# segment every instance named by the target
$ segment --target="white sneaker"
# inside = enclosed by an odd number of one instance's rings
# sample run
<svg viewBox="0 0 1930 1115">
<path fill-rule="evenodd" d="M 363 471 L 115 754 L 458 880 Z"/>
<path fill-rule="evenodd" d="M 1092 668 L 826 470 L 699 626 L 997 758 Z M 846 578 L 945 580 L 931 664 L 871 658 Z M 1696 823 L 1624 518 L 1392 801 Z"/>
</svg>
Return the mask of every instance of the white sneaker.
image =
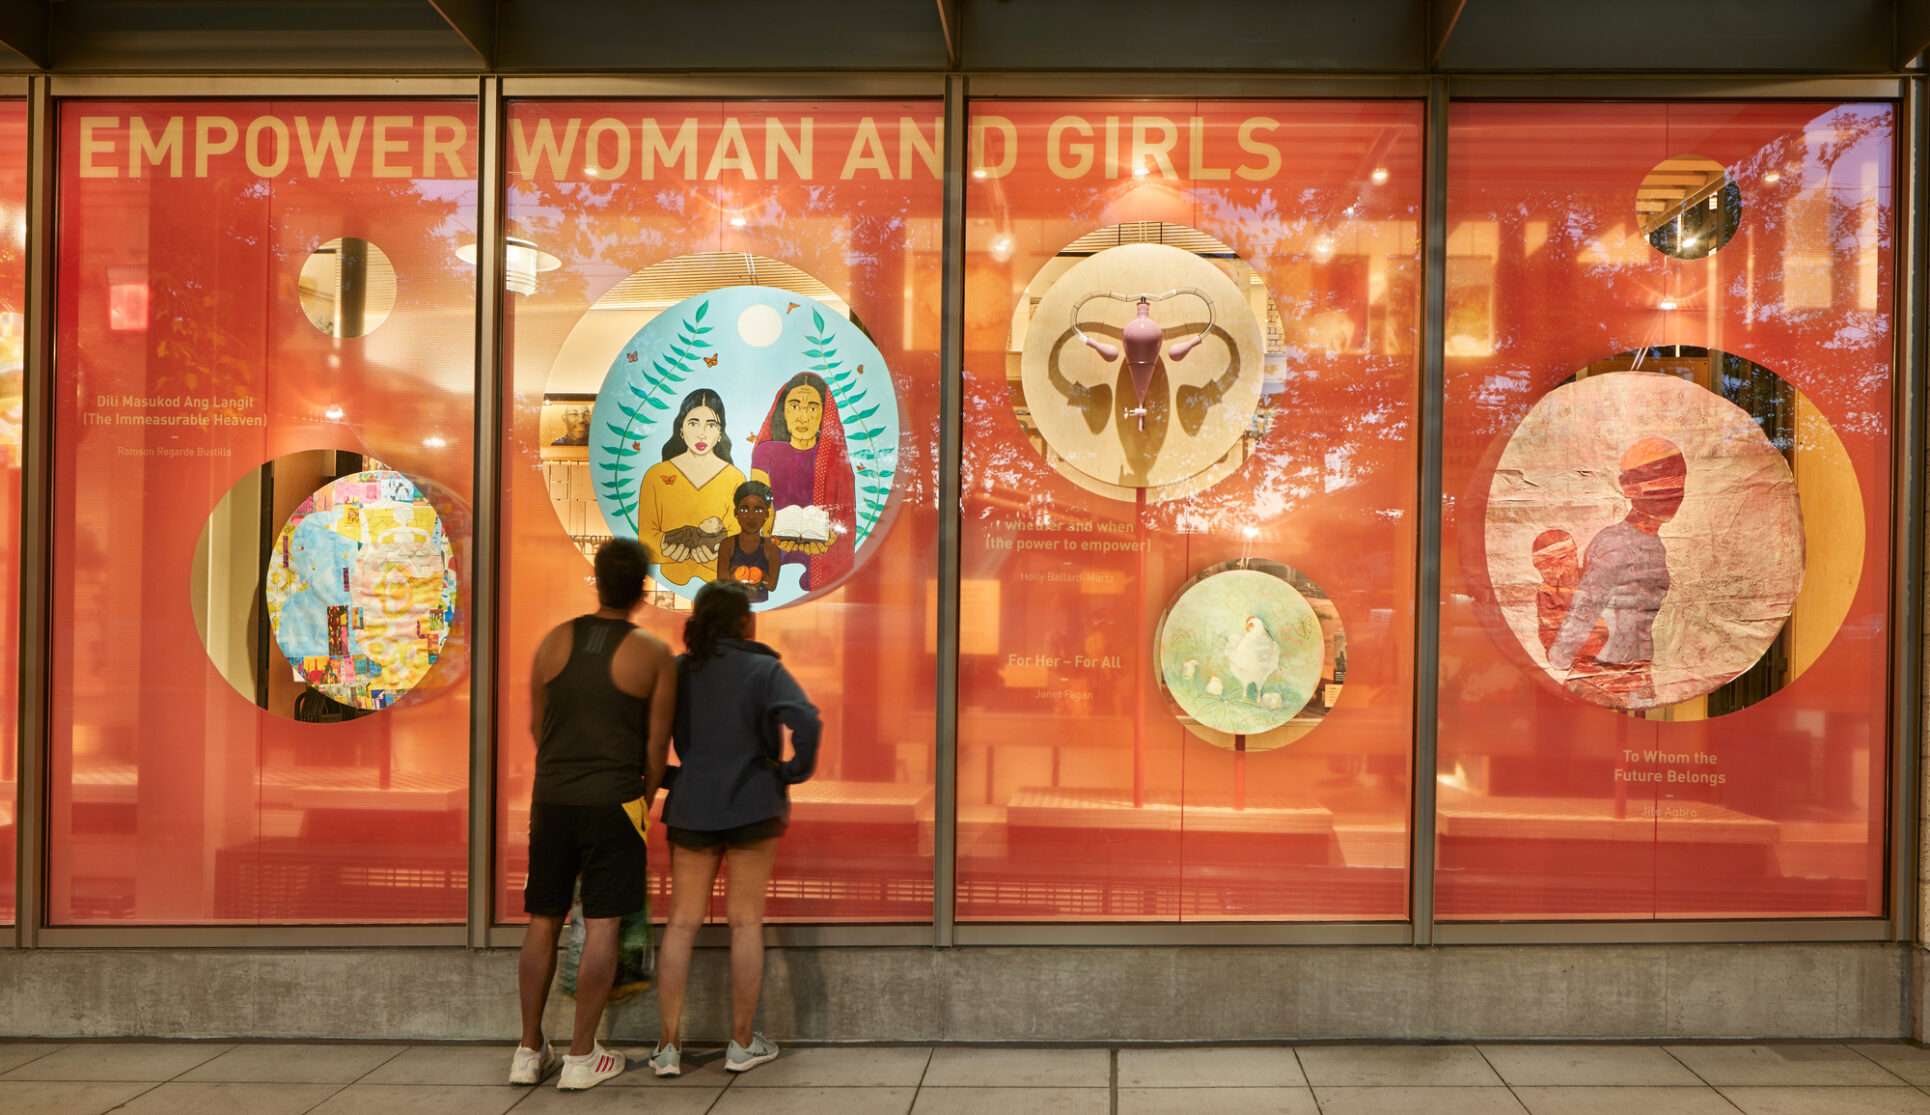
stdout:
<svg viewBox="0 0 1930 1115">
<path fill-rule="evenodd" d="M 590 1053 L 580 1056 L 565 1055 L 562 1059 L 563 1067 L 556 1086 L 561 1090 L 584 1090 L 624 1072 L 627 1067 L 627 1060 L 623 1054 L 605 1049 L 597 1042 Z"/>
<path fill-rule="evenodd" d="M 509 1075 L 509 1083 L 513 1085 L 536 1085 L 556 1065 L 557 1059 L 549 1042 L 545 1041 L 540 1051 L 520 1046 L 515 1050 Z"/>
</svg>

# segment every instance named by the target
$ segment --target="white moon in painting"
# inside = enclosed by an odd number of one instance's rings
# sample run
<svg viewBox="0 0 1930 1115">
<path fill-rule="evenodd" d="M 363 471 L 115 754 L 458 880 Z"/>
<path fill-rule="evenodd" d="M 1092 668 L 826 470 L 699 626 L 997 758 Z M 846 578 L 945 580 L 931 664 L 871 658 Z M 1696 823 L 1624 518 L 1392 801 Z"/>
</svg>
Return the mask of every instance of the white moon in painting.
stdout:
<svg viewBox="0 0 1930 1115">
<path fill-rule="evenodd" d="M 777 309 L 769 305 L 757 304 L 746 308 L 738 317 L 737 328 L 740 338 L 747 344 L 754 347 L 768 347 L 778 340 L 783 330 L 783 319 Z"/>
</svg>

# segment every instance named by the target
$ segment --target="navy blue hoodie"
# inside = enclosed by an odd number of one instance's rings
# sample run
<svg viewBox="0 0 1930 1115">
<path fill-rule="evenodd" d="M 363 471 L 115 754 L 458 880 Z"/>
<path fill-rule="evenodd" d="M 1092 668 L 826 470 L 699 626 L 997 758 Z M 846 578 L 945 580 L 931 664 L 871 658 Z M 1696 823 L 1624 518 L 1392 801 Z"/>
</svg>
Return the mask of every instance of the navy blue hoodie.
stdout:
<svg viewBox="0 0 1930 1115">
<path fill-rule="evenodd" d="M 786 786 L 806 780 L 813 774 L 821 733 L 819 712 L 770 648 L 756 641 L 721 639 L 711 657 L 695 665 L 688 654 L 678 656 L 678 691 L 672 737 L 681 770 L 671 786 L 663 815 L 666 824 L 682 829 L 713 831 L 734 828 L 790 814 Z M 780 724 L 791 728 L 794 758 L 783 762 Z"/>
</svg>

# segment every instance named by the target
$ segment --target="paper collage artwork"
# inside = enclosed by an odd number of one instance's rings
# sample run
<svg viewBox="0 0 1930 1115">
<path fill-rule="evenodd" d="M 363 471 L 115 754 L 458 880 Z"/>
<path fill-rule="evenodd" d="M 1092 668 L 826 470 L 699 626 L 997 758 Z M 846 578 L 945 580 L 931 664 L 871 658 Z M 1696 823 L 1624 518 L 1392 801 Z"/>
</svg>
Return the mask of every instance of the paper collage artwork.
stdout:
<svg viewBox="0 0 1930 1115">
<path fill-rule="evenodd" d="M 1488 572 L 1501 616 L 1530 659 L 1568 692 L 1593 704 L 1620 710 L 1654 709 L 1710 693 L 1751 667 L 1779 636 L 1804 581 L 1804 522 L 1790 465 L 1746 411 L 1684 378 L 1646 372 L 1621 372 L 1580 378 L 1545 395 L 1522 420 L 1500 457 L 1488 497 L 1485 538 Z"/>
<path fill-rule="evenodd" d="M 437 659 L 454 620 L 458 592 L 452 552 L 436 509 L 408 478 L 394 471 L 365 471 L 340 478 L 323 486 L 296 509 L 278 535 L 268 568 L 266 598 L 275 641 L 299 680 L 341 703 L 365 710 L 386 708 L 424 678 Z"/>
</svg>

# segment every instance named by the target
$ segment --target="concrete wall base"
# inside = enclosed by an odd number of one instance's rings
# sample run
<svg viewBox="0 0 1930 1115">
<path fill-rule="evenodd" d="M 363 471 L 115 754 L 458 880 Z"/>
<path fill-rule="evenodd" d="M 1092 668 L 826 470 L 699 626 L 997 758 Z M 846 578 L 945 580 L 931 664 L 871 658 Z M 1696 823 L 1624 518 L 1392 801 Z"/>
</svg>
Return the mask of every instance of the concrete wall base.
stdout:
<svg viewBox="0 0 1930 1115">
<path fill-rule="evenodd" d="M 1075 1043 L 1330 1040 L 1893 1038 L 1923 1035 L 1924 968 L 1909 945 L 1851 943 L 1580 946 L 1334 947 L 1136 947 L 786 948 L 769 951 L 761 1026 L 779 1040 Z M 511 1040 L 518 1029 L 514 951 L 394 948 L 329 950 L 63 949 L 0 951 L 0 1035 L 26 1037 L 127 1037 L 436 1040 Z M 690 1041 L 720 1040 L 727 1027 L 725 953 L 707 949 L 698 952 L 686 1022 Z M 655 995 L 611 1008 L 609 1034 L 623 1044 L 653 1042 L 658 1030 Z M 552 1036 L 568 1031 L 569 1010 L 559 1000 L 549 1014 Z"/>
</svg>

